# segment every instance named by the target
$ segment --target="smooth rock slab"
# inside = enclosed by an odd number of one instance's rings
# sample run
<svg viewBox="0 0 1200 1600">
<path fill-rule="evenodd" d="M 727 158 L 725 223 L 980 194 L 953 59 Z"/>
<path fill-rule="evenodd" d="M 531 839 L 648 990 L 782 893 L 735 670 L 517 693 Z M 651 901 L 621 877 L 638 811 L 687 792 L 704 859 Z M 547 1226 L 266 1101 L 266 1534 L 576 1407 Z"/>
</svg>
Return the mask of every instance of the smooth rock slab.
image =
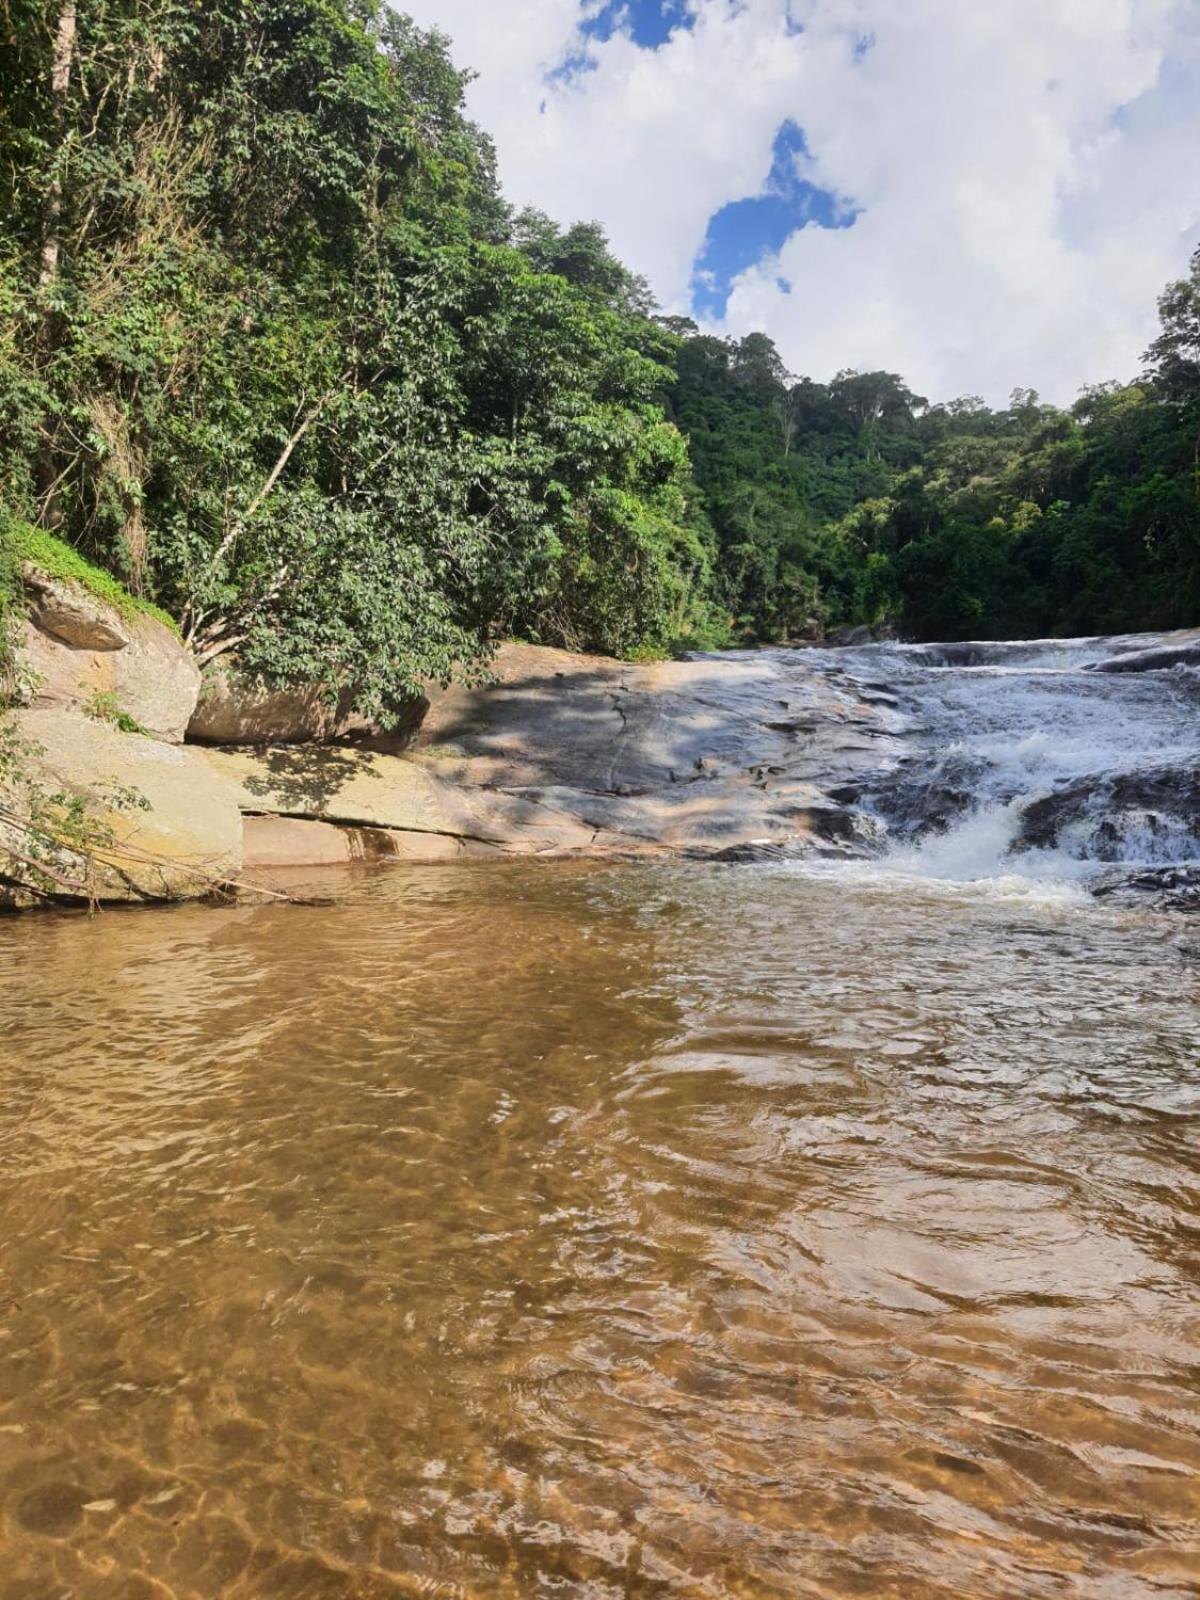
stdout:
<svg viewBox="0 0 1200 1600">
<path fill-rule="evenodd" d="M 753 651 L 650 664 L 634 664 L 526 645 L 506 645 L 496 654 L 494 683 L 431 693 L 432 706 L 409 758 L 463 793 L 525 798 L 595 831 L 591 849 L 722 856 L 764 849 L 870 851 L 877 845 L 868 819 L 830 797 L 829 789 L 873 768 L 887 755 L 898 721 L 892 703 L 869 703 L 855 683 L 812 670 L 800 651 Z"/>
<path fill-rule="evenodd" d="M 242 825 L 236 785 L 209 764 L 202 753 L 137 735 L 125 734 L 108 724 L 71 711 L 25 710 L 12 715 L 17 736 L 31 748 L 26 771 L 43 791 L 83 794 L 93 804 L 95 818 L 113 830 L 114 849 L 100 849 L 94 869 L 94 895 L 102 901 L 134 901 L 199 897 L 239 874 L 242 864 Z M 130 789 L 148 802 L 148 809 L 113 807 L 109 798 L 113 789 Z M 0 846 L 26 849 L 16 831 L 0 833 Z M 65 876 L 74 877 L 82 863 L 68 855 L 60 862 Z M 22 881 L 23 869 L 10 862 L 4 871 Z M 5 797 L 5 804 L 20 803 L 20 789 Z M 19 890 L 13 890 L 9 902 L 20 900 Z"/>
<path fill-rule="evenodd" d="M 247 860 L 256 869 L 333 866 L 377 854 L 412 860 L 449 860 L 478 855 L 665 855 L 744 860 L 765 852 L 868 852 L 876 846 L 865 818 L 829 796 L 828 782 L 853 776 L 882 759 L 892 713 L 867 703 L 853 685 L 811 670 L 798 652 L 752 652 L 644 665 L 512 644 L 498 652 L 494 684 L 429 693 L 433 704 L 417 746 L 405 756 L 331 744 L 206 749 L 211 766 L 233 783 L 246 820 Z"/>
<path fill-rule="evenodd" d="M 286 746 L 264 750 L 210 750 L 204 754 L 216 770 L 235 785 L 242 811 L 312 819 L 355 827 L 374 828 L 472 841 L 518 853 L 570 853 L 592 847 L 597 830 L 537 799 L 459 786 L 404 758 L 350 748 Z"/>
</svg>

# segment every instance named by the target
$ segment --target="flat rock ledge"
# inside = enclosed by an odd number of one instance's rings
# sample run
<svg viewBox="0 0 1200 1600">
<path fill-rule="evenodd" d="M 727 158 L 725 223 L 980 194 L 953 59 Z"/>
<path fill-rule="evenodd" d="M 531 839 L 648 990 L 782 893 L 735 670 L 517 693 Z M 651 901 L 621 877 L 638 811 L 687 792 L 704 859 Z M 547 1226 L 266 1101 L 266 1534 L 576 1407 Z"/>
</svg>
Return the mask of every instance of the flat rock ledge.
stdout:
<svg viewBox="0 0 1200 1600">
<path fill-rule="evenodd" d="M 120 731 L 68 707 L 17 712 L 16 731 L 31 750 L 29 772 L 43 790 L 82 794 L 112 837 L 112 847 L 97 852 L 87 896 L 104 902 L 195 898 L 235 883 L 272 884 L 275 871 L 382 860 L 439 862 L 527 857 L 655 857 L 739 861 L 815 855 L 866 855 L 879 847 L 872 822 L 851 804 L 856 781 L 899 749 L 900 718 L 888 703 L 838 669 L 810 667 L 801 651 L 748 652 L 642 665 L 511 644 L 498 653 L 493 681 L 476 689 L 431 690 L 429 715 L 413 747 L 403 755 L 338 744 L 187 747 Z M 22 905 L 33 899 L 12 862 L 0 905 Z M 10 826 L 0 843 L 19 854 L 21 838 Z M 56 863 L 68 881 L 82 866 L 68 857 Z"/>
<path fill-rule="evenodd" d="M 246 863 L 249 868 L 321 865 L 366 858 L 440 860 L 495 856 L 670 856 L 737 860 L 784 855 L 869 853 L 876 845 L 869 821 L 830 794 L 881 762 L 896 731 L 889 708 L 868 701 L 845 675 L 812 670 L 798 652 L 749 652 L 642 665 L 524 645 L 507 645 L 497 655 L 493 681 L 477 689 L 430 690 L 431 708 L 412 750 L 403 756 L 329 745 L 209 749 L 208 760 L 235 787 L 246 822 Z"/>
</svg>

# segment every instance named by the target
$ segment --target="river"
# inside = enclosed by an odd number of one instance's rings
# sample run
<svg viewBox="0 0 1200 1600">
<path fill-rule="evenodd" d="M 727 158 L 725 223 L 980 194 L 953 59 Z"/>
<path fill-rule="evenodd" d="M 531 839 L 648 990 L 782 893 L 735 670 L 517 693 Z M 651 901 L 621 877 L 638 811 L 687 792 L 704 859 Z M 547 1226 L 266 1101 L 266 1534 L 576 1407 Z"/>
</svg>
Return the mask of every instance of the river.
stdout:
<svg viewBox="0 0 1200 1600">
<path fill-rule="evenodd" d="M 970 659 L 888 648 L 811 657 L 894 703 L 895 741 L 855 798 L 887 831 L 880 860 L 749 865 L 528 863 L 390 869 L 323 880 L 333 903 L 31 918 L 0 924 L 0 1595 L 6 1600 L 259 1600 L 263 1597 L 608 1597 L 1156 1600 L 1200 1594 L 1200 1008 L 1200 926 L 1184 912 L 1192 847 L 1184 804 L 1196 732 L 1193 671 L 1091 672 L 1127 644 Z"/>
</svg>

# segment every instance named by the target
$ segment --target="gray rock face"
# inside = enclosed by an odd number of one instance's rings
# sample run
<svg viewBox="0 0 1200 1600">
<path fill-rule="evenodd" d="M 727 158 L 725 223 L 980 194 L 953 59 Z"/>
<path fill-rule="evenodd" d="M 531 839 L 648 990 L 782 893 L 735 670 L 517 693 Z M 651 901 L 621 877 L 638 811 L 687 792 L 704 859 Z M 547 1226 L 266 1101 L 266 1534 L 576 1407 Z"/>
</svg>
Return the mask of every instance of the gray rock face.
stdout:
<svg viewBox="0 0 1200 1600">
<path fill-rule="evenodd" d="M 827 786 L 879 763 L 889 739 L 889 709 L 867 703 L 847 680 L 811 670 L 798 652 L 756 653 L 640 666 L 529 646 L 509 645 L 499 651 L 493 684 L 432 694 L 433 703 L 416 745 L 405 757 L 335 746 L 211 751 L 213 765 L 238 784 L 243 811 L 389 832 L 406 858 L 442 859 L 454 854 L 669 854 L 738 860 L 779 852 L 863 853 L 876 847 L 873 823 L 830 795 Z M 272 865 L 286 865 L 288 848 L 320 856 L 347 848 L 295 828 L 266 834 Z"/>
<path fill-rule="evenodd" d="M 514 785 L 552 784 L 620 795 L 715 779 L 744 779 L 752 783 L 770 775 L 815 781 L 877 763 L 877 742 L 892 726 L 881 709 L 868 704 L 844 674 L 813 670 L 804 651 L 749 651 L 646 664 L 635 664 L 515 643 L 501 647 L 494 663 L 494 681 L 473 691 L 457 687 L 436 695 L 411 752 L 416 759 L 435 759 L 446 772 L 465 760 L 475 780 Z"/>
<path fill-rule="evenodd" d="M 157 737 L 173 743 L 181 742 L 199 696 L 200 674 L 186 646 L 167 626 L 147 614 L 127 617 L 83 588 L 26 568 L 25 577 L 31 600 L 30 613 L 18 642 L 18 659 L 28 684 L 27 700 L 31 707 L 81 709 L 107 699 Z"/>
<path fill-rule="evenodd" d="M 1160 766 L 1135 773 L 1102 774 L 1062 786 L 1024 809 L 1016 849 L 1063 849 L 1079 858 L 1111 863 L 1126 859 L 1132 843 L 1142 842 L 1159 858 L 1185 860 L 1194 855 L 1197 824 L 1200 817 L 1200 772 L 1193 767 Z"/>
<path fill-rule="evenodd" d="M 1168 670 L 1178 666 L 1200 666 L 1200 637 L 1190 642 L 1155 647 L 1144 650 L 1125 652 L 1093 665 L 1089 670 L 1104 674 L 1124 674 Z"/>
<path fill-rule="evenodd" d="M 22 567 L 22 575 L 30 597 L 30 615 L 34 626 L 53 639 L 76 650 L 107 651 L 123 649 L 129 642 L 130 636 L 124 621 L 114 609 L 105 605 L 78 585 L 54 578 L 27 563 Z"/>
<path fill-rule="evenodd" d="M 216 884 L 238 875 L 242 864 L 242 826 L 236 786 L 214 769 L 199 752 L 121 731 L 76 712 L 60 710 L 28 710 L 14 713 L 17 736 L 30 747 L 29 772 L 44 791 L 81 794 L 89 800 L 94 820 L 111 830 L 112 844 L 98 847 L 91 870 L 91 887 L 96 898 L 107 901 L 137 901 L 196 897 L 209 893 Z M 59 863 L 66 878 L 87 876 L 87 866 L 67 851 Z M 0 859 L 6 845 L 24 853 L 27 848 L 19 833 L 0 824 Z M 113 804 L 116 790 L 132 791 L 146 806 Z M 20 882 L 22 868 L 10 859 L 2 870 Z M 19 792 L 5 797 L 5 804 L 20 804 Z"/>
<path fill-rule="evenodd" d="M 814 670 L 800 651 L 747 652 L 661 663 L 632 664 L 521 645 L 508 645 L 497 654 L 494 683 L 475 690 L 454 689 L 434 698 L 411 758 L 461 787 L 528 799 L 596 830 L 592 847 L 712 856 L 768 850 L 858 852 L 874 848 L 873 825 L 830 796 L 829 790 L 876 766 L 886 754 L 895 720 L 887 706 L 869 704 L 848 678 Z"/>
</svg>

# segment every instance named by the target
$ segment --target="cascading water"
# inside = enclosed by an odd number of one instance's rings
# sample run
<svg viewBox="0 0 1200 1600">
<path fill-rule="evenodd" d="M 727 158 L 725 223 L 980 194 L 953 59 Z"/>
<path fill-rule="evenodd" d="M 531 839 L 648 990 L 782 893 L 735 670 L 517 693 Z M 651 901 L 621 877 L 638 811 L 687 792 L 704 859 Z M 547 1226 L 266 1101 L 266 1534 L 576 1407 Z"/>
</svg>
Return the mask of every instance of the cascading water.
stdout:
<svg viewBox="0 0 1200 1600">
<path fill-rule="evenodd" d="M 886 824 L 886 866 L 905 875 L 962 882 L 1016 878 L 1076 885 L 1101 892 L 1132 883 L 1184 893 L 1200 881 L 1200 642 L 1189 634 L 966 645 L 879 645 L 814 654 L 817 662 L 895 697 L 900 752 L 845 795 Z"/>
</svg>

